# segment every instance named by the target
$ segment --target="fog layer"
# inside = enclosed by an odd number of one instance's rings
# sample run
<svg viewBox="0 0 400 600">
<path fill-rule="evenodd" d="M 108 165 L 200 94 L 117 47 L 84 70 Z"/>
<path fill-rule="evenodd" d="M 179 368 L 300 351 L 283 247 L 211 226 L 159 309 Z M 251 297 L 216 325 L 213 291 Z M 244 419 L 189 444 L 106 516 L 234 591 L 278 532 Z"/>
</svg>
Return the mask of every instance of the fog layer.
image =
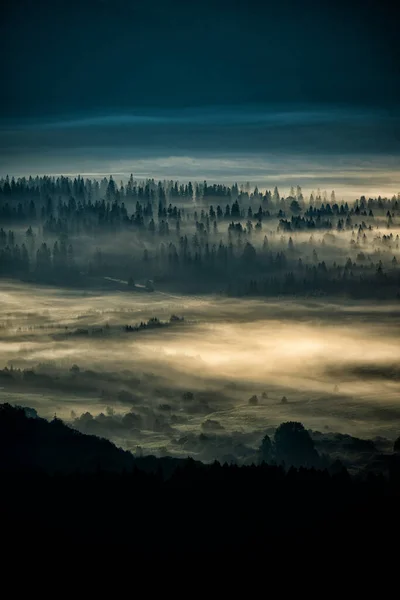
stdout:
<svg viewBox="0 0 400 600">
<path fill-rule="evenodd" d="M 216 445 L 221 444 L 224 452 L 237 456 L 241 444 L 250 450 L 256 447 L 263 432 L 285 420 L 300 420 L 309 428 L 322 431 L 338 431 L 362 437 L 386 436 L 393 439 L 398 433 L 400 417 L 399 391 L 400 387 L 400 345 L 398 340 L 399 308 L 383 303 L 336 303 L 325 300 L 276 301 L 232 300 L 209 296 L 195 298 L 158 292 L 138 294 L 108 291 L 100 294 L 3 282 L 0 294 L 2 310 L 1 324 L 0 363 L 10 369 L 2 372 L 0 400 L 27 405 L 39 410 L 43 417 L 57 415 L 81 429 L 107 436 L 127 448 L 183 456 L 190 454 L 211 460 Z M 158 317 L 162 326 L 126 331 L 126 326 L 146 321 Z M 169 321 L 172 314 L 184 317 L 183 321 Z"/>
</svg>

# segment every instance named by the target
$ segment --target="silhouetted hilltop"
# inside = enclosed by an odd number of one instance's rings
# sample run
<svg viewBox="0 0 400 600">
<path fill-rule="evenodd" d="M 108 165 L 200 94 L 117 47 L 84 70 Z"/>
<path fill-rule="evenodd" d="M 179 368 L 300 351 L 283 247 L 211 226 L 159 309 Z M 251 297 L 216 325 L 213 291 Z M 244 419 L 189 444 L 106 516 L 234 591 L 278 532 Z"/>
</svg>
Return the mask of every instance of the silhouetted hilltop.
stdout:
<svg viewBox="0 0 400 600">
<path fill-rule="evenodd" d="M 132 471 L 135 467 L 148 472 L 156 472 L 161 469 L 164 476 L 168 477 L 183 460 L 171 457 L 159 458 L 148 456 L 135 458 L 130 452 L 117 447 L 111 441 L 92 435 L 84 434 L 64 424 L 62 420 L 55 418 L 50 422 L 38 416 L 37 412 L 32 408 L 18 407 L 0 403 L 0 470 L 42 470 L 49 473 L 60 472 L 75 472 L 88 473 L 98 471 Z"/>
<path fill-rule="evenodd" d="M 164 478 L 169 478 L 177 468 L 186 463 L 188 459 L 171 457 L 136 456 L 97 434 L 86 433 L 69 426 L 56 417 L 51 422 L 39 417 L 33 408 L 14 406 L 6 403 L 0 405 L 0 469 L 15 470 L 37 469 L 52 473 L 56 472 L 131 471 L 135 468 L 151 473 L 161 472 Z M 254 452 L 253 464 L 264 462 L 274 465 L 282 465 L 285 469 L 305 467 L 336 472 L 348 469 L 362 479 L 371 471 L 383 473 L 388 477 L 391 467 L 399 468 L 398 439 L 394 445 L 394 455 L 390 452 L 380 452 L 372 440 L 364 440 L 338 433 L 330 434 L 308 431 L 298 422 L 281 423 L 272 439 L 266 434 L 262 440 L 258 452 Z M 210 428 L 214 427 L 216 422 L 209 420 L 205 423 Z M 238 462 L 232 456 L 232 464 Z M 388 440 L 384 440 L 387 446 Z"/>
<path fill-rule="evenodd" d="M 2 532 L 4 543 L 35 544 L 37 539 L 56 548 L 78 543 L 103 544 L 104 549 L 123 544 L 131 550 L 153 552 L 221 551 L 272 554 L 283 548 L 300 549 L 306 544 L 330 545 L 349 539 L 352 548 L 395 540 L 400 530 L 398 503 L 400 496 L 400 470 L 394 461 L 387 477 L 373 472 L 365 479 L 352 478 L 339 463 L 328 470 L 285 468 L 275 465 L 241 466 L 215 463 L 207 465 L 191 460 L 166 460 L 153 457 L 138 459 L 105 440 L 74 431 L 57 419 L 49 422 L 37 417 L 34 410 L 2 404 L 0 408 L 0 474 L 3 508 L 8 517 Z M 311 460 L 316 456 L 305 431 L 298 423 L 285 423 L 274 442 L 285 448 L 286 438 L 293 435 Z M 263 453 L 269 453 L 272 447 L 266 435 L 263 444 Z"/>
<path fill-rule="evenodd" d="M 0 409 L 0 467 L 10 469 L 37 468 L 49 471 L 76 471 L 113 470 L 132 469 L 134 460 L 132 454 L 117 447 L 109 441 L 95 436 L 85 435 L 68 427 L 60 420 L 55 418 L 50 422 L 38 417 L 33 409 L 25 409 L 21 407 L 13 407 L 8 404 L 1 404 Z"/>
</svg>

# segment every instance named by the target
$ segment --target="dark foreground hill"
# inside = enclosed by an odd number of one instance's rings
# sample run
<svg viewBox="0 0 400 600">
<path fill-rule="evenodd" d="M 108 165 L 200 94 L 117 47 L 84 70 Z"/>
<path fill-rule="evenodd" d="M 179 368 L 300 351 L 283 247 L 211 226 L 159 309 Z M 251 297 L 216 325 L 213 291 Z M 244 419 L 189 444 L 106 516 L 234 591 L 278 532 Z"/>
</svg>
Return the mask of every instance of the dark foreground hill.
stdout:
<svg viewBox="0 0 400 600">
<path fill-rule="evenodd" d="M 135 467 L 145 471 L 156 471 L 161 468 L 167 477 L 182 460 L 170 458 L 157 459 L 152 456 L 134 458 L 133 453 L 117 448 L 111 441 L 92 435 L 83 434 L 67 426 L 59 419 L 55 418 L 50 422 L 38 416 L 33 409 L 12 406 L 8 404 L 0 404 L 0 469 L 10 471 L 41 471 L 49 473 L 89 473 L 103 471 L 121 472 L 125 470 L 130 471 Z"/>
<path fill-rule="evenodd" d="M 51 423 L 27 414 L 25 410 L 2 405 L 0 412 L 0 471 L 2 495 L 2 540 L 4 544 L 35 547 L 39 540 L 49 548 L 65 548 L 71 545 L 96 545 L 104 553 L 115 547 L 129 548 L 131 552 L 186 553 L 190 551 L 227 552 L 231 555 L 256 554 L 304 553 L 305 547 L 326 551 L 335 547 L 353 552 L 377 552 L 398 542 L 400 530 L 399 504 L 400 498 L 400 469 L 394 458 L 388 477 L 372 474 L 363 480 L 352 479 L 344 469 L 335 473 L 312 469 L 291 469 L 286 472 L 282 467 L 266 465 L 243 467 L 214 464 L 206 465 L 192 461 L 162 462 L 154 458 L 140 461 L 107 441 L 75 432 L 56 420 Z"/>
</svg>

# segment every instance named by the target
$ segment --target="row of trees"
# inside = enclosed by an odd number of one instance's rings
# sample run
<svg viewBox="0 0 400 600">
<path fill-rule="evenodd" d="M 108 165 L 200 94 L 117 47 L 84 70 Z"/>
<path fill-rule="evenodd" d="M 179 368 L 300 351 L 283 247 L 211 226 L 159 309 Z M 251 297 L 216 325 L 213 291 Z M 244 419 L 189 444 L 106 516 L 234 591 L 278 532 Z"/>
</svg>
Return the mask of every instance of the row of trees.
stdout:
<svg viewBox="0 0 400 600">
<path fill-rule="evenodd" d="M 318 208 L 328 203 L 332 206 L 337 203 L 335 190 L 329 194 L 325 191 L 311 192 L 307 200 L 304 196 L 301 187 L 291 188 L 287 196 L 283 196 L 278 189 L 261 191 L 256 186 L 252 191 L 249 183 L 240 186 L 236 183 L 231 186 L 223 184 L 193 183 L 189 182 L 185 184 L 174 181 L 156 181 L 152 179 L 138 181 L 131 175 L 127 183 L 117 184 L 112 177 L 104 177 L 101 181 L 86 179 L 79 176 L 73 179 L 66 177 L 49 177 L 9 178 L 9 176 L 0 179 L 0 206 L 8 201 L 11 205 L 25 201 L 35 201 L 46 202 L 49 198 L 53 200 L 67 200 L 72 197 L 83 204 L 100 200 L 120 203 L 125 200 L 129 203 L 138 201 L 143 204 L 149 203 L 154 205 L 160 202 L 165 205 L 170 202 L 179 204 L 202 203 L 208 205 L 214 201 L 221 206 L 236 201 L 241 205 L 249 203 L 256 206 L 261 205 L 272 209 L 287 208 L 293 202 L 293 210 L 304 210 L 308 206 Z M 400 199 L 400 193 L 389 198 L 371 198 L 367 199 L 362 195 L 357 203 L 361 210 L 378 208 L 391 210 Z"/>
</svg>

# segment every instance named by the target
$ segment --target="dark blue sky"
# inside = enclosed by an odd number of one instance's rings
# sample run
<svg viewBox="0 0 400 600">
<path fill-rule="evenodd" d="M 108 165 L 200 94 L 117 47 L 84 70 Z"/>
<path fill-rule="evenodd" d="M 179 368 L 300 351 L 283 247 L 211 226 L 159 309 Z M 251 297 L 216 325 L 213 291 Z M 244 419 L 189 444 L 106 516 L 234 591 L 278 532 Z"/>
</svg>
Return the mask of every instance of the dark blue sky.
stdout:
<svg viewBox="0 0 400 600">
<path fill-rule="evenodd" d="M 100 155 L 114 160 L 154 156 L 264 155 L 271 153 L 314 155 L 398 155 L 400 140 L 399 109 L 400 89 L 400 68 L 398 14 L 394 2 L 280 0 L 276 2 L 257 0 L 4 0 L 0 11 L 0 71 L 2 87 L 0 98 L 0 173 L 46 168 L 56 152 L 60 162 L 67 157 L 66 168 L 82 171 L 78 163 L 72 166 L 71 155 L 95 164 Z"/>
<path fill-rule="evenodd" d="M 395 2 L 359 0 L 321 2 L 301 0 L 271 2 L 259 0 L 4 0 L 1 11 L 1 111 L 3 116 L 68 115 L 72 112 L 131 110 L 137 108 L 243 104 L 252 103 L 318 103 L 378 106 L 392 106 L 399 103 L 400 85 L 400 62 Z"/>
</svg>

